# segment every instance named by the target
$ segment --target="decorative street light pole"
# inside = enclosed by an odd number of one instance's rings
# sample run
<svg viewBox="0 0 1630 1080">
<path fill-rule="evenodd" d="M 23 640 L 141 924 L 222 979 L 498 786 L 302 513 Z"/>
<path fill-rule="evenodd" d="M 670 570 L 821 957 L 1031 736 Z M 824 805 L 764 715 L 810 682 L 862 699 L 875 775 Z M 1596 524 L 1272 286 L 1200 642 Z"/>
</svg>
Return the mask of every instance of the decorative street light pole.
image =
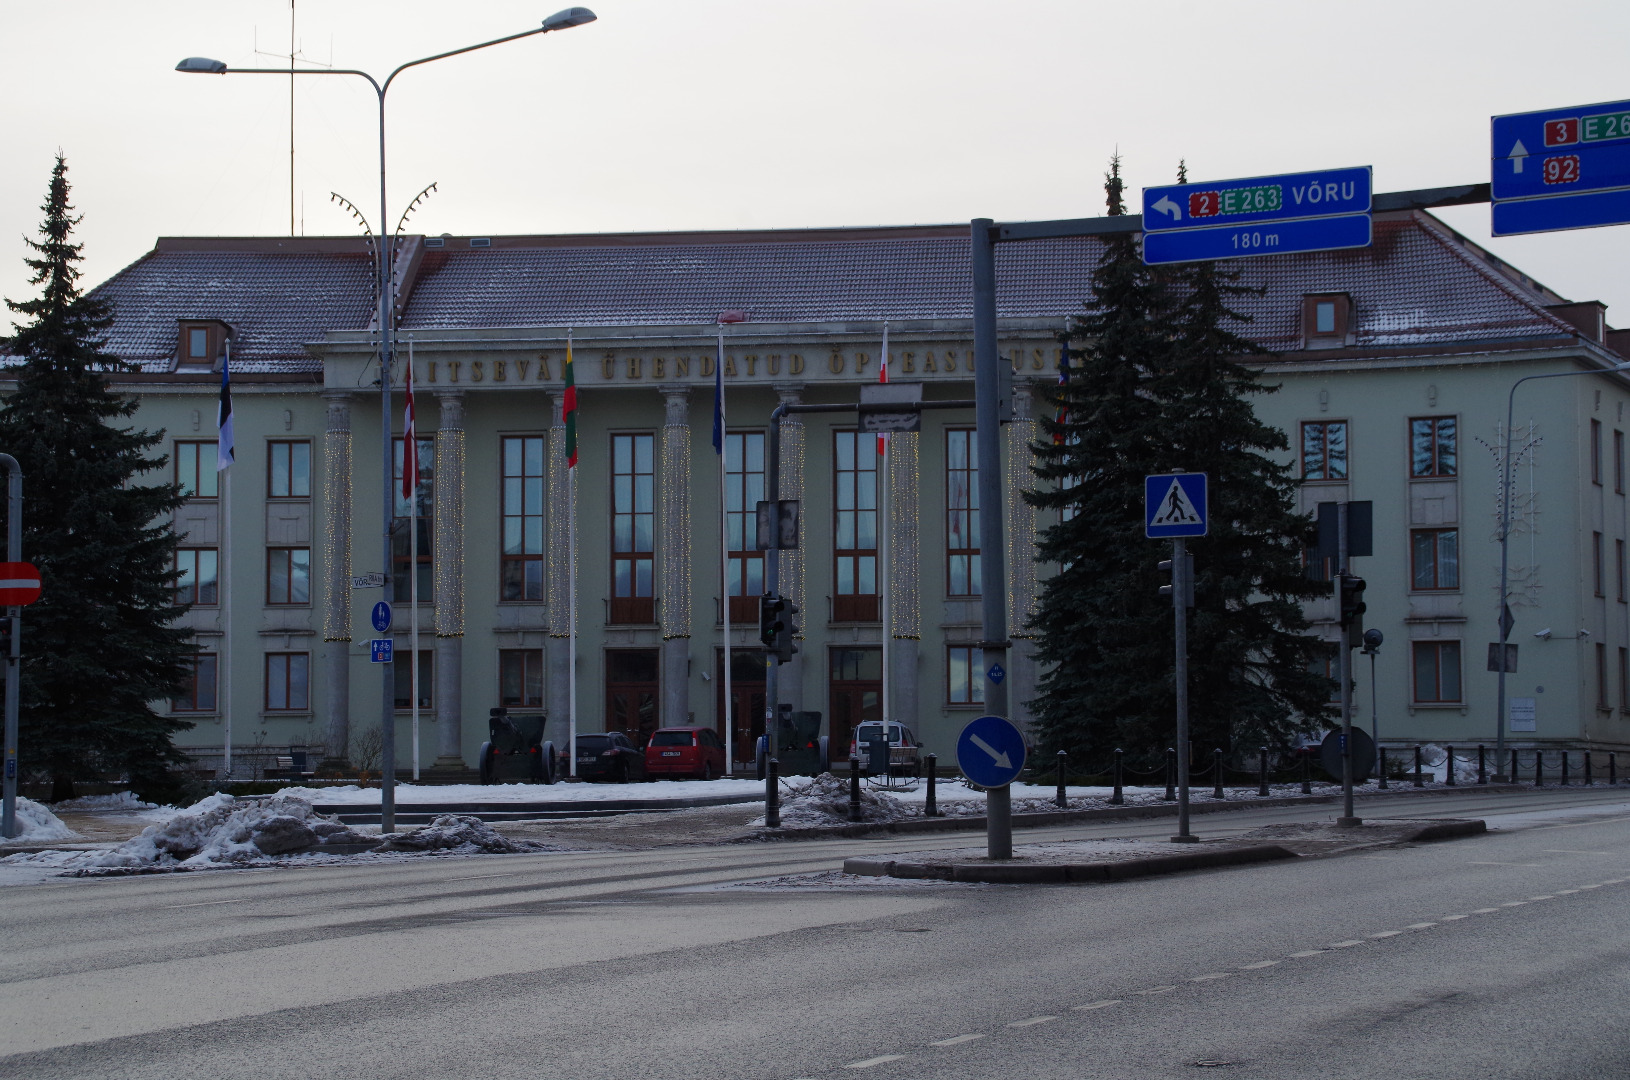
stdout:
<svg viewBox="0 0 1630 1080">
<path fill-rule="evenodd" d="M 527 37 L 582 25 L 598 18 L 585 7 L 569 7 L 546 18 L 539 28 L 402 63 L 381 83 L 364 71 L 352 69 L 306 69 L 230 68 L 222 61 L 198 57 L 187 58 L 175 66 L 177 71 L 196 74 L 343 75 L 362 77 L 374 88 L 378 101 L 379 190 L 380 206 L 377 239 L 379 282 L 380 386 L 381 400 L 383 495 L 383 569 L 389 579 L 393 551 L 394 483 L 391 410 L 392 406 L 391 372 L 393 347 L 394 287 L 387 222 L 385 97 L 395 77 L 408 68 Z M 395 710 L 394 665 L 382 665 L 382 688 L 381 831 L 394 832 Z M 417 665 L 416 655 L 409 662 Z"/>
</svg>

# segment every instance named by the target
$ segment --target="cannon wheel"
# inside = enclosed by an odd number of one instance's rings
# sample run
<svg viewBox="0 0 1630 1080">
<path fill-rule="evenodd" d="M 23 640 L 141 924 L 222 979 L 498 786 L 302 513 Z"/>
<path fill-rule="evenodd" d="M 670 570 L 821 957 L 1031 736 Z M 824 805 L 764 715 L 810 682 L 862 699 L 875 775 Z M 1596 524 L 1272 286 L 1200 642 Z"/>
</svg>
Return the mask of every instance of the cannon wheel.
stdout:
<svg viewBox="0 0 1630 1080">
<path fill-rule="evenodd" d="M 542 784 L 551 785 L 557 781 L 558 757 L 553 741 L 544 741 L 540 748 L 540 753 L 543 760 L 542 777 Z"/>
<path fill-rule="evenodd" d="M 831 762 L 829 740 L 829 736 L 820 736 L 818 742 L 818 751 L 817 774 L 831 772 Z"/>
<path fill-rule="evenodd" d="M 495 783 L 494 772 L 495 774 L 492 742 L 483 742 L 479 752 L 478 761 L 479 783 L 484 786 Z"/>
</svg>

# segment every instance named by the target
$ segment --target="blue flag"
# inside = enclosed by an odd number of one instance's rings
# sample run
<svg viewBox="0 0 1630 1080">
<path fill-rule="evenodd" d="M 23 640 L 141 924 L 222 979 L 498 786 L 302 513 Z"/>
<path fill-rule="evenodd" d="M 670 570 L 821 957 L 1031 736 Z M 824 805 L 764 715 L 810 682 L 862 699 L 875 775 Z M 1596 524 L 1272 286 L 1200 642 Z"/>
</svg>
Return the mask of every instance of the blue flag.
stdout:
<svg viewBox="0 0 1630 1080">
<path fill-rule="evenodd" d="M 718 353 L 715 366 L 715 397 L 713 411 L 713 423 L 712 440 L 716 453 L 723 454 L 725 434 L 725 412 L 722 370 L 724 365 L 723 344 L 723 335 L 721 330 L 718 341 Z"/>
<path fill-rule="evenodd" d="M 223 359 L 222 379 L 218 410 L 218 471 L 223 471 L 235 462 L 235 456 L 231 396 L 229 376 L 230 358 L 230 343 L 228 341 Z"/>
</svg>

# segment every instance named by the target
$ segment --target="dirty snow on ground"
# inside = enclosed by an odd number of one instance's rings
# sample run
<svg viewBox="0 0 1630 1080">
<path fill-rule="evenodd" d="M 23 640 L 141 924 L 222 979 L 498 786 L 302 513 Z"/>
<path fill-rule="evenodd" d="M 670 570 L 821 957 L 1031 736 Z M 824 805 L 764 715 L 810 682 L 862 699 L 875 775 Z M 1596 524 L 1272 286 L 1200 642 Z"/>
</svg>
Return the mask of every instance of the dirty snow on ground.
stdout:
<svg viewBox="0 0 1630 1080">
<path fill-rule="evenodd" d="M 110 794 L 80 797 L 52 804 L 52 809 L 56 811 L 91 812 L 134 811 L 159 809 L 157 804 L 143 802 L 131 791 L 121 791 Z"/>
<path fill-rule="evenodd" d="M 583 783 L 473 785 L 425 785 L 398 782 L 394 787 L 396 805 L 435 803 L 578 802 L 693 799 L 700 797 L 763 794 L 764 781 L 719 779 L 712 781 L 662 781 L 622 784 Z M 280 794 L 301 797 L 319 806 L 339 804 L 377 804 L 380 800 L 380 789 L 348 785 L 329 787 L 286 787 Z"/>
<path fill-rule="evenodd" d="M 25 842 L 42 843 L 83 839 L 59 819 L 49 808 L 28 798 L 19 796 L 15 804 L 16 821 L 19 831 L 18 835 L 9 839 L 11 843 Z"/>
</svg>

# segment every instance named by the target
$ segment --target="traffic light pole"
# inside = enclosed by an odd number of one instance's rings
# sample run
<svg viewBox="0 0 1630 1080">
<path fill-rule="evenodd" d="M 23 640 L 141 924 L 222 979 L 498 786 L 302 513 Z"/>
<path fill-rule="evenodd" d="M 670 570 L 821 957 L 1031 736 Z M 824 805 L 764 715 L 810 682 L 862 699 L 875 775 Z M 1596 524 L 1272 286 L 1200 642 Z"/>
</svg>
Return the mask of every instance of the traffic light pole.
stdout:
<svg viewBox="0 0 1630 1080">
<path fill-rule="evenodd" d="M 20 696 L 20 606 L 9 606 L 6 612 L 9 628 L 9 650 L 6 659 L 6 680 L 4 694 L 4 722 L 3 807 L 0 811 L 0 837 L 10 839 L 18 835 L 16 816 L 19 765 L 18 760 Z M 23 478 L 19 463 L 10 454 L 0 454 L 0 462 L 8 472 L 7 529 L 7 562 L 22 562 Z"/>
<path fill-rule="evenodd" d="M 1346 826 L 1362 825 L 1362 820 L 1355 815 L 1352 754 L 1352 704 L 1351 651 L 1349 647 L 1349 629 L 1342 617 L 1344 598 L 1343 593 L 1344 579 L 1349 571 L 1348 502 L 1342 501 L 1337 504 L 1337 572 L 1334 576 L 1334 591 L 1340 635 L 1338 646 L 1339 657 L 1340 703 L 1342 730 L 1342 760 L 1343 814 L 1336 824 Z"/>
<path fill-rule="evenodd" d="M 1178 803 L 1178 833 L 1170 839 L 1174 842 L 1183 843 L 1199 841 L 1190 831 L 1190 806 L 1189 801 L 1190 755 L 1188 672 L 1187 612 L 1193 587 L 1192 573 L 1184 537 L 1175 537 L 1172 541 L 1172 589 L 1174 609 L 1176 717 Z"/>
<path fill-rule="evenodd" d="M 777 758 L 776 720 L 779 698 L 779 659 L 770 643 L 765 643 L 766 678 L 764 726 L 768 758 Z M 786 405 L 779 405 L 771 414 L 767 459 L 766 497 L 770 500 L 779 500 L 780 440 L 781 419 L 786 409 Z M 779 548 L 773 545 L 765 554 L 765 589 L 768 596 L 779 597 Z"/>
</svg>

